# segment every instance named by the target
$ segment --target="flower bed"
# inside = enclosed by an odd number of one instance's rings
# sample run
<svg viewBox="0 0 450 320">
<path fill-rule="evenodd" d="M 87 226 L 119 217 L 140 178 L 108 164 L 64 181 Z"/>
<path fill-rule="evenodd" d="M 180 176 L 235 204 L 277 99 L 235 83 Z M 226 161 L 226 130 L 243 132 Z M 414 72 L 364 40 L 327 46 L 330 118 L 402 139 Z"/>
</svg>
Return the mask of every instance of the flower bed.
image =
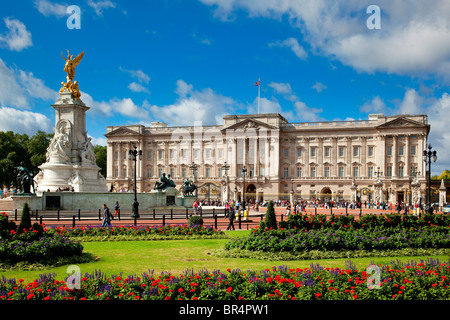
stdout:
<svg viewBox="0 0 450 320">
<path fill-rule="evenodd" d="M 339 229 L 301 230 L 297 229 L 287 230 L 282 229 L 270 230 L 259 232 L 255 230 L 247 237 L 235 238 L 225 245 L 225 249 L 242 249 L 254 251 L 271 252 L 287 251 L 292 252 L 301 252 L 307 250 L 319 250 L 323 251 L 338 250 L 390 250 L 406 248 L 450 248 L 450 236 L 448 227 L 435 227 L 437 228 L 403 229 L 391 229 L 367 230 L 361 229 L 357 230 L 353 229 L 345 230 Z"/>
<path fill-rule="evenodd" d="M 94 240 L 99 240 L 105 238 L 112 240 L 114 239 L 121 240 L 125 238 L 140 239 L 167 239 L 186 238 L 205 237 L 216 238 L 225 237 L 224 232 L 213 228 L 209 226 L 196 225 L 190 226 L 186 224 L 180 224 L 176 225 L 157 225 L 151 226 L 139 225 L 103 227 L 98 226 L 76 227 L 58 227 L 51 229 L 53 233 L 64 235 L 73 238 L 81 238 L 85 241 L 93 239 Z"/>
<path fill-rule="evenodd" d="M 287 229 L 301 229 L 305 230 L 322 229 L 375 229 L 396 228 L 405 229 L 431 227 L 450 227 L 450 214 L 426 214 L 421 217 L 413 215 L 405 215 L 394 213 L 378 215 L 374 214 L 368 214 L 362 215 L 360 219 L 356 219 L 353 215 L 346 216 L 345 214 L 331 215 L 328 220 L 326 215 L 309 215 L 301 213 L 290 215 L 286 221 L 280 222 L 280 227 Z M 262 225 L 264 230 L 264 223 Z"/>
<path fill-rule="evenodd" d="M 180 300 L 217 300 L 221 299 L 240 300 L 274 299 L 293 300 L 297 299 L 314 300 L 371 300 L 450 299 L 450 264 L 428 258 L 428 261 L 411 261 L 405 265 L 394 261 L 389 265 L 372 266 L 363 270 L 357 270 L 349 260 L 346 268 L 326 268 L 316 265 L 302 269 L 290 269 L 284 266 L 258 271 L 227 270 L 226 272 L 217 271 L 209 272 L 205 270 L 195 273 L 189 270 L 177 275 L 166 273 L 156 276 L 152 272 L 130 276 L 116 275 L 108 277 L 101 273 L 80 275 L 78 285 L 55 279 L 54 275 L 43 275 L 33 282 L 27 284 L 19 279 L 0 279 L 0 300 Z"/>
<path fill-rule="evenodd" d="M 29 228 L 23 229 L 18 228 L 14 222 L 8 220 L 8 216 L 4 213 L 0 213 L 0 260 L 1 264 L 11 265 L 20 262 L 46 262 L 58 258 L 62 258 L 74 256 L 80 256 L 84 247 L 78 242 L 71 240 L 63 235 L 55 233 L 51 233 L 44 227 L 36 223 Z"/>
</svg>

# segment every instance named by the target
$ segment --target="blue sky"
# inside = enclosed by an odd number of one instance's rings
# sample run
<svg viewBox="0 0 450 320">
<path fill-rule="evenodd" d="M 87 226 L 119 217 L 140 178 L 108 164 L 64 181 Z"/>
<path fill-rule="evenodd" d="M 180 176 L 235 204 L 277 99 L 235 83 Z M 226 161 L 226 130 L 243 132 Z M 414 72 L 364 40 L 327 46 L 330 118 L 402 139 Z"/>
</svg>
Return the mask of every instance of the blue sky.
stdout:
<svg viewBox="0 0 450 320">
<path fill-rule="evenodd" d="M 61 54 L 86 52 L 76 74 L 84 102 L 91 107 L 87 114 L 87 130 L 97 144 L 105 144 L 106 126 L 139 123 L 147 125 L 156 120 L 173 125 L 193 125 L 194 121 L 212 124 L 220 123 L 224 114 L 257 113 L 257 88 L 253 84 L 261 77 L 261 112 L 279 112 L 292 122 L 357 119 L 366 119 L 369 113 L 400 114 L 428 114 L 431 127 L 429 141 L 438 152 L 438 162 L 434 165 L 433 175 L 450 168 L 450 134 L 447 128 L 450 111 L 450 97 L 447 92 L 450 80 L 450 4 L 446 0 L 372 1 L 353 0 L 341 1 L 311 0 L 152 0 L 148 1 L 90 0 L 18 0 L 2 2 L 0 13 L 0 129 L 33 134 L 37 129 L 53 132 L 54 110 L 50 105 L 56 100 L 61 83 L 65 81 L 64 64 Z M 68 5 L 77 5 L 81 11 L 80 29 L 68 29 Z M 366 22 L 373 15 L 366 10 L 373 3 L 380 8 L 381 29 L 369 29 Z"/>
</svg>

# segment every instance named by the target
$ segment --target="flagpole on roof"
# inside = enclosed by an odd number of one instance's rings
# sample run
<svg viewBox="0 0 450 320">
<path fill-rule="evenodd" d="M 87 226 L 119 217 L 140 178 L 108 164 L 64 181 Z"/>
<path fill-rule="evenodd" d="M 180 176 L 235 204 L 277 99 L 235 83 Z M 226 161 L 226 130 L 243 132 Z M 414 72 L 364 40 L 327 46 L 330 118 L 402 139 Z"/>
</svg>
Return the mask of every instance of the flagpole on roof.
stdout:
<svg viewBox="0 0 450 320">
<path fill-rule="evenodd" d="M 259 82 L 258 89 L 258 114 L 260 114 L 260 77 L 258 81 Z"/>
<path fill-rule="evenodd" d="M 258 86 L 258 114 L 260 114 L 260 77 L 259 79 L 255 84 L 255 86 Z"/>
</svg>

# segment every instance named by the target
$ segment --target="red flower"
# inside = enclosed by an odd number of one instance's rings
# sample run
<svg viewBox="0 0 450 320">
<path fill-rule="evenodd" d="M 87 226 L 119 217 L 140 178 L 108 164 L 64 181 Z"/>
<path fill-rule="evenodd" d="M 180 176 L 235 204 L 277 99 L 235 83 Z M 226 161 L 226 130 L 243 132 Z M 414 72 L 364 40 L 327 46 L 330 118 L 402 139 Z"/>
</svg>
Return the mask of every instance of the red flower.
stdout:
<svg viewBox="0 0 450 320">
<path fill-rule="evenodd" d="M 229 293 L 231 293 L 232 289 L 232 287 L 228 287 L 226 291 Z"/>
<path fill-rule="evenodd" d="M 182 293 L 184 291 L 183 288 L 179 288 L 178 291 L 180 293 Z"/>
<path fill-rule="evenodd" d="M 317 298 L 319 298 L 321 295 L 321 293 L 316 293 L 315 296 Z"/>
<path fill-rule="evenodd" d="M 356 299 L 359 297 L 357 295 L 353 295 L 353 298 Z"/>
<path fill-rule="evenodd" d="M 29 294 L 27 297 L 28 301 L 29 300 L 33 299 L 35 295 L 33 294 Z"/>
</svg>

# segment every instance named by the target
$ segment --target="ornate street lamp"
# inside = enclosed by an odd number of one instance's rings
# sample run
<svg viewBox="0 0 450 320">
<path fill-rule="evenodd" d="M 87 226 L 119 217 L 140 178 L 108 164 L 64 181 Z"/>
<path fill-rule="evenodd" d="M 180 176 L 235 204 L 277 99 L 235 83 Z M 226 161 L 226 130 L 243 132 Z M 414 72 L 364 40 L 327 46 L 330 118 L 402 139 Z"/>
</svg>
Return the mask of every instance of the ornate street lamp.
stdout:
<svg viewBox="0 0 450 320">
<path fill-rule="evenodd" d="M 194 163 L 194 162 L 193 160 L 191 165 L 189 165 L 189 168 L 192 172 L 193 177 L 193 181 L 196 182 L 196 178 L 197 174 L 196 174 L 198 166 L 198 165 Z M 197 196 L 198 189 L 195 190 L 196 196 Z"/>
<path fill-rule="evenodd" d="M 428 213 L 433 213 L 433 209 L 431 205 L 431 160 L 432 158 L 435 163 L 437 159 L 437 154 L 436 150 L 432 151 L 432 147 L 430 143 L 428 146 L 428 151 L 426 150 L 423 151 L 423 159 L 426 165 L 427 163 L 428 165 L 428 177 L 427 182 L 428 186 L 427 195 L 427 206 L 426 211 L 430 212 Z"/>
<path fill-rule="evenodd" d="M 247 173 L 247 168 L 244 166 L 242 170 L 243 180 L 243 211 L 245 211 L 245 201 L 246 203 L 245 196 L 245 177 Z"/>
<path fill-rule="evenodd" d="M 137 158 L 139 157 L 140 160 L 142 160 L 142 150 L 137 151 L 137 146 L 134 146 L 134 150 L 130 149 L 128 159 L 134 161 L 134 201 L 132 207 L 132 217 L 135 218 L 139 218 L 139 204 L 137 200 L 137 181 L 136 177 L 137 165 Z"/>
<path fill-rule="evenodd" d="M 225 201 L 228 202 L 228 171 L 230 167 L 230 165 L 226 162 L 228 161 L 224 161 L 222 168 L 225 172 L 225 185 L 226 193 L 226 197 Z"/>
</svg>

